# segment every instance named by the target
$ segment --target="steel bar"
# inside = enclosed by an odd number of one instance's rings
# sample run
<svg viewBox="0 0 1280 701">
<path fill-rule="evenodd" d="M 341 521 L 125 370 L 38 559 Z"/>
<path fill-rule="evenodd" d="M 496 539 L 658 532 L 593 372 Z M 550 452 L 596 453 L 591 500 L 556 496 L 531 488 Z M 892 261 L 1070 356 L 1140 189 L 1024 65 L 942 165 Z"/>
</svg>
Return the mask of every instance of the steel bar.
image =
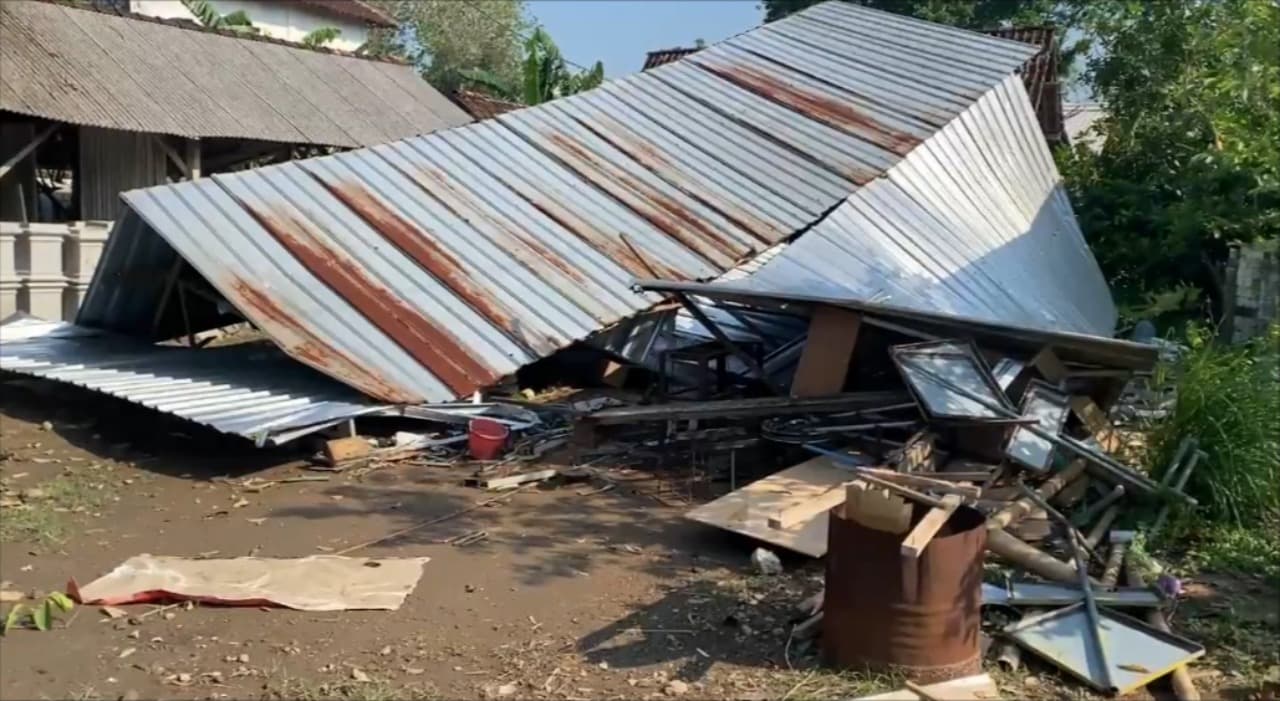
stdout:
<svg viewBox="0 0 1280 701">
<path fill-rule="evenodd" d="M 1101 498 L 1093 504 L 1088 506 L 1085 510 L 1077 514 L 1071 521 L 1078 527 L 1083 527 L 1090 523 L 1094 517 L 1100 514 L 1105 509 L 1123 497 L 1125 493 L 1125 489 L 1123 485 L 1115 485 L 1111 492 Z"/>
<path fill-rule="evenodd" d="M 1089 559 L 1099 559 L 1093 547 L 1086 544 L 1084 538 L 1070 521 L 1060 512 L 1054 508 L 1034 490 L 1030 489 L 1023 481 L 1017 480 L 1016 485 L 1026 498 L 1030 499 L 1049 516 L 1062 524 L 1067 531 L 1069 540 L 1075 549 L 1077 543 L 1084 544 L 1084 551 Z"/>
<path fill-rule="evenodd" d="M 1174 490 L 1180 491 L 1185 488 L 1191 474 L 1197 464 L 1202 458 L 1207 457 L 1207 453 L 1197 449 L 1192 455 L 1190 459 L 1180 473 L 1176 481 L 1173 485 Z M 1152 536 L 1157 535 L 1163 527 L 1166 522 L 1170 512 L 1170 505 L 1167 503 L 1161 507 L 1151 531 Z"/>
<path fill-rule="evenodd" d="M 767 372 L 758 360 L 739 346 L 723 332 L 716 323 L 712 320 L 685 294 L 679 293 L 674 296 L 695 319 L 705 327 L 716 339 L 719 343 L 736 356 L 753 371 L 759 380 L 769 388 L 775 395 L 786 395 L 785 391 L 769 379 Z"/>
</svg>

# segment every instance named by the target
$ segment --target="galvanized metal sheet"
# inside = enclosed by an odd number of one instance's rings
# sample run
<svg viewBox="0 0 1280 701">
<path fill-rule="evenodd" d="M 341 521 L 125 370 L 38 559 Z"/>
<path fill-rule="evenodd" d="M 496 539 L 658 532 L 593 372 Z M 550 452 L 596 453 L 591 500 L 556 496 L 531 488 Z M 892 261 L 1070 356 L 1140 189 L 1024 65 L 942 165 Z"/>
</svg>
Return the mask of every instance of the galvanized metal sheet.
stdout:
<svg viewBox="0 0 1280 701">
<path fill-rule="evenodd" d="M 83 320 L 111 328 L 139 328 L 156 313 L 126 291 L 102 291 L 135 264 L 130 252 L 164 251 L 144 238 L 157 233 L 230 302 L 294 357 L 372 396 L 391 402 L 442 401 L 469 394 L 542 357 L 651 306 L 660 298 L 628 290 L 633 277 L 707 280 L 741 266 L 813 224 L 859 185 L 874 180 L 1034 53 L 1034 47 L 860 9 L 823 6 L 739 36 L 681 62 L 625 78 L 583 94 L 502 115 L 486 122 L 357 151 L 125 194 L 125 201 L 147 225 L 138 245 L 108 250 L 81 313 Z M 353 104 L 312 116 L 342 123 L 371 139 L 379 127 L 366 107 Z M 254 46 L 254 56 L 275 55 L 280 47 Z M 935 69 L 962 56 L 960 69 Z M 296 57 L 292 63 L 309 66 L 317 59 Z"/>
<path fill-rule="evenodd" d="M 20 317 L 0 325 L 0 370 L 65 383 L 109 395 L 267 445 L 290 439 L 344 420 L 386 409 L 386 405 L 371 403 L 360 394 L 297 363 L 270 346 L 234 346 L 199 350 L 157 346 L 59 322 Z"/>
<path fill-rule="evenodd" d="M 4 0 L 0 8 L 0 109 L 63 122 L 131 131 L 179 135 L 192 138 L 221 137 L 353 147 L 372 144 L 468 123 L 471 119 L 418 76 L 412 65 L 344 56 L 250 37 L 240 38 L 158 20 L 140 19 L 63 4 L 28 0 Z"/>
<path fill-rule="evenodd" d="M 804 236 L 787 246 L 747 280 L 749 286 L 762 290 L 848 297 L 865 301 L 1054 330 L 1109 336 L 1117 316 L 1106 283 L 1084 240 L 1018 78 L 1010 75 L 890 170 L 887 176 L 858 190 Z"/>
<path fill-rule="evenodd" d="M 1085 604 L 1081 603 L 1041 615 L 1022 619 L 1005 631 L 1010 638 L 1065 671 L 1103 692 L 1125 694 L 1167 674 L 1175 668 L 1204 654 L 1204 648 L 1189 640 L 1161 631 L 1135 619 L 1104 608 L 1098 610 L 1100 620 L 1097 630 L 1106 657 L 1099 657 Z"/>
</svg>

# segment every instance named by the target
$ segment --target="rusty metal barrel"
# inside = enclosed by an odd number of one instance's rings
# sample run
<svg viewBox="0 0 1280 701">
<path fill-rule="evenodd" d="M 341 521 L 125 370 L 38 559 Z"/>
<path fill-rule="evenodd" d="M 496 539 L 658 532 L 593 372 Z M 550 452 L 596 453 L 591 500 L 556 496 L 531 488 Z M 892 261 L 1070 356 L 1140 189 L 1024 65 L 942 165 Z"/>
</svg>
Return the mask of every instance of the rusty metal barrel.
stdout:
<svg viewBox="0 0 1280 701">
<path fill-rule="evenodd" d="M 973 508 L 960 506 L 915 561 L 901 556 L 903 535 L 872 529 L 844 517 L 841 506 L 830 511 L 822 643 L 825 662 L 836 668 L 901 673 L 922 684 L 980 673 L 981 662 L 980 643 L 982 567 L 986 536 L 983 516 Z M 916 504 L 912 524 L 918 522 L 929 509 Z"/>
</svg>

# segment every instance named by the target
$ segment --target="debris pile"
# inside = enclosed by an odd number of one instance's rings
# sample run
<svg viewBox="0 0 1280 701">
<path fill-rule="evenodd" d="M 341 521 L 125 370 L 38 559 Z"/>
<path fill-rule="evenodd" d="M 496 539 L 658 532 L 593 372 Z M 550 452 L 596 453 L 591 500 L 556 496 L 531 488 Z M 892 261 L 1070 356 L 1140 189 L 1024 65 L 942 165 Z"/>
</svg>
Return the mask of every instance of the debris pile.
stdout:
<svg viewBox="0 0 1280 701">
<path fill-rule="evenodd" d="M 938 327 L 817 306 L 788 390 L 743 356 L 737 385 L 703 401 L 669 401 L 604 408 L 574 422 L 574 443 L 580 455 L 624 455 L 634 461 L 651 451 L 684 468 L 670 479 L 687 481 L 689 498 L 727 482 L 729 492 L 689 510 L 687 518 L 812 557 L 827 557 L 828 590 L 849 592 L 848 582 L 837 585 L 836 549 L 852 531 L 834 520 L 855 524 L 863 540 L 889 539 L 888 562 L 864 555 L 860 565 L 875 569 L 880 581 L 861 597 L 863 606 L 893 609 L 900 618 L 939 584 L 961 588 L 954 599 L 981 601 L 981 612 L 943 606 L 936 636 L 922 636 L 923 617 L 908 630 L 889 630 L 876 645 L 908 645 L 921 660 L 956 644 L 971 616 L 975 651 L 980 620 L 983 652 L 992 665 L 1018 667 L 1024 650 L 1103 693 L 1125 693 L 1169 674 L 1181 699 L 1194 695 L 1184 666 L 1204 649 L 1170 632 L 1162 612 L 1177 596 L 1148 582 L 1131 550 L 1137 533 L 1159 531 L 1174 506 L 1196 504 L 1183 490 L 1201 455 L 1190 436 L 1159 483 L 1134 466 L 1134 437 L 1112 423 L 1107 414 L 1135 377 L 1149 376 L 1157 350 L 1121 341 L 1009 329 L 967 328 L 957 320 L 937 334 Z M 932 692 L 915 684 L 950 682 L 972 698 L 987 698 L 989 683 L 967 661 L 927 676 L 910 663 L 895 668 L 913 681 L 897 698 L 933 698 Z M 924 566 L 931 548 L 961 534 L 967 517 L 982 533 L 971 578 L 937 564 Z M 850 618 L 825 615 L 820 594 L 792 634 L 837 639 L 865 635 L 866 630 L 844 630 Z M 763 573 L 766 549 L 755 551 L 751 563 Z M 951 571 L 956 581 L 937 582 Z M 874 653 L 893 659 L 892 649 Z M 694 381 L 701 395 L 708 383 Z"/>
</svg>

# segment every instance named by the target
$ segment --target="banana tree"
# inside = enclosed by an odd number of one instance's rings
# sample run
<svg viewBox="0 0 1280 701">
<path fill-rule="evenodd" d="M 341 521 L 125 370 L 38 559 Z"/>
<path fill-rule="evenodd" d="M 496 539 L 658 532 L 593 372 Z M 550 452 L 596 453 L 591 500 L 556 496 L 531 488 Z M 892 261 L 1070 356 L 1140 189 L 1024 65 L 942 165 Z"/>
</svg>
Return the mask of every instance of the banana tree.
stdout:
<svg viewBox="0 0 1280 701">
<path fill-rule="evenodd" d="M 258 34 L 260 29 L 254 26 L 247 15 L 242 9 L 223 15 L 217 12 L 207 0 L 181 0 L 187 9 L 191 11 L 202 26 L 241 33 Z"/>
<path fill-rule="evenodd" d="M 500 98 L 528 105 L 538 104 L 593 88 L 601 84 L 604 78 L 603 64 L 599 60 L 589 69 L 582 71 L 572 71 L 549 34 L 541 27 L 536 27 L 524 43 L 525 57 L 523 61 L 519 84 L 503 80 L 491 72 L 484 70 L 463 71 L 462 75 L 466 82 Z"/>
</svg>

